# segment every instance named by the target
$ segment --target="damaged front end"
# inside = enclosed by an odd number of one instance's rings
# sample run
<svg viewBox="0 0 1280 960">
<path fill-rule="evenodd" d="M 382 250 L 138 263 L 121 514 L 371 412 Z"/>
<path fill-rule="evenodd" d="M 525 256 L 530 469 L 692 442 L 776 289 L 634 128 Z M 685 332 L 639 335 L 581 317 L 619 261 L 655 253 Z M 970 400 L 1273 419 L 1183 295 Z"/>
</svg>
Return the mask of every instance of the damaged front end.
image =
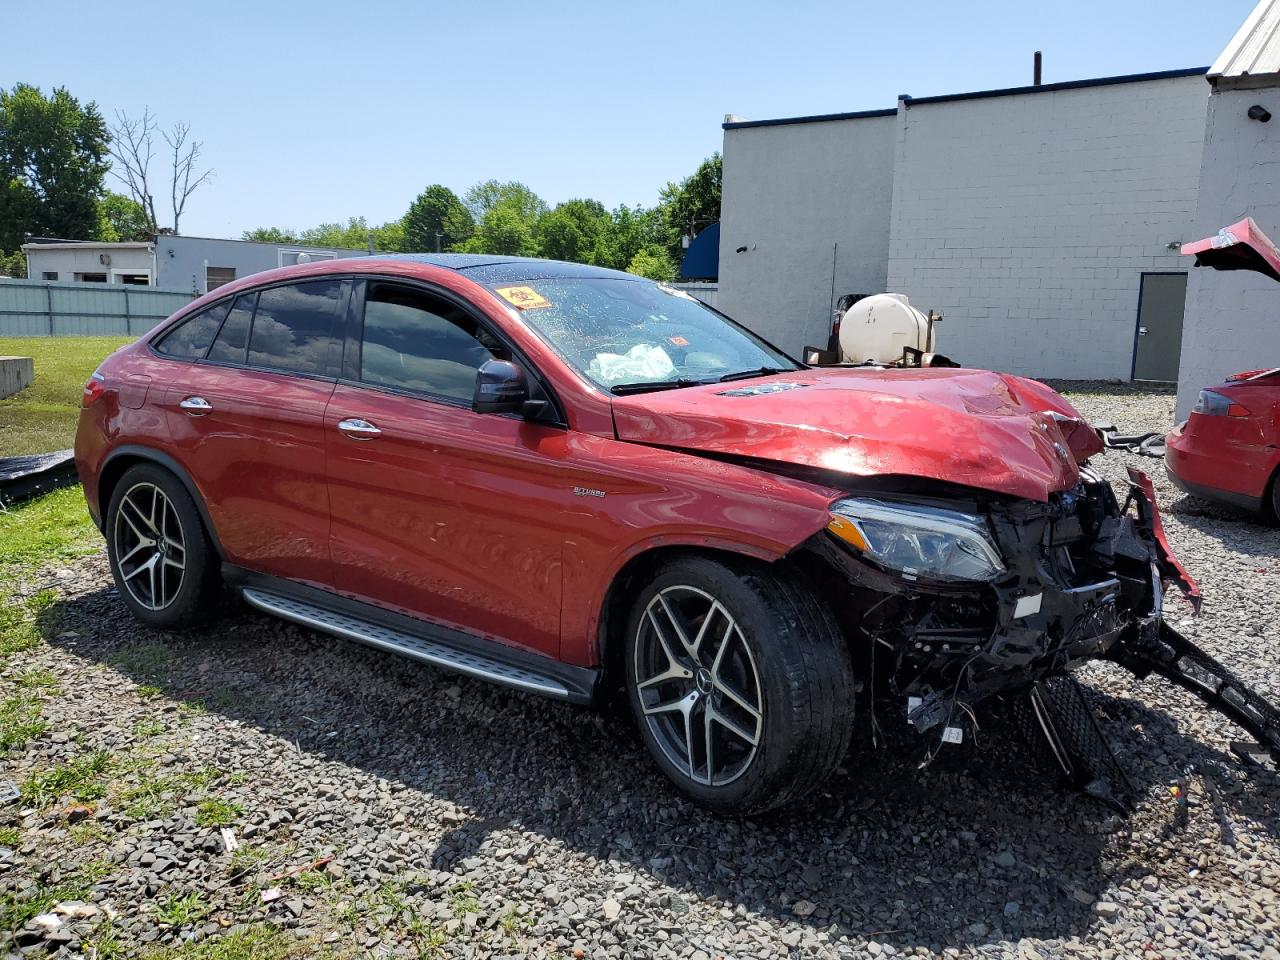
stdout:
<svg viewBox="0 0 1280 960">
<path fill-rule="evenodd" d="M 853 589 L 852 603 L 840 605 L 844 630 L 856 655 L 865 655 L 874 696 L 905 702 L 908 723 L 940 744 L 961 741 L 988 705 L 1007 705 L 1069 783 L 1122 808 L 1131 800 L 1132 789 L 1112 756 L 1070 673 L 1090 659 L 1109 659 L 1142 677 L 1155 672 L 1190 690 L 1245 729 L 1261 746 L 1260 753 L 1280 762 L 1280 714 L 1218 663 L 1166 624 L 1162 608 L 1166 584 L 1176 584 L 1198 613 L 1200 591 L 1168 547 L 1149 478 L 1131 469 L 1127 501 L 1119 504 L 1110 484 L 1084 465 L 1077 485 L 1042 502 L 1004 497 L 851 497 L 833 503 L 830 525 L 806 546 Z M 873 711 L 873 737 L 880 716 Z"/>
</svg>

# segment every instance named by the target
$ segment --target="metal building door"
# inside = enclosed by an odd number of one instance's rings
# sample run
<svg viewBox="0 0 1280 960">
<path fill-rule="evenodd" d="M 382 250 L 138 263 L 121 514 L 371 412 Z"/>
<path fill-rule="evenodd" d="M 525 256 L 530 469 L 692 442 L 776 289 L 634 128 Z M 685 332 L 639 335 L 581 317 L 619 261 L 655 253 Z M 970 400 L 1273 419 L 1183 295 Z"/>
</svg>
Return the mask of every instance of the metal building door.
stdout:
<svg viewBox="0 0 1280 960">
<path fill-rule="evenodd" d="M 1142 273 L 1132 375 L 1133 380 L 1176 382 L 1179 367 L 1187 278 L 1186 273 Z"/>
</svg>

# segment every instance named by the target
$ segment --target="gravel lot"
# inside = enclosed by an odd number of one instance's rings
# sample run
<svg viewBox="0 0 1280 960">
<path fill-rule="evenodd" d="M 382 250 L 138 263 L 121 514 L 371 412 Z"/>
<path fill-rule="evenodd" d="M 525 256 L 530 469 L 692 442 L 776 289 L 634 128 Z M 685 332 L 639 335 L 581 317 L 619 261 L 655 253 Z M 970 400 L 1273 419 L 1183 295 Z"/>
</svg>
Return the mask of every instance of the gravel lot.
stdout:
<svg viewBox="0 0 1280 960">
<path fill-rule="evenodd" d="M 1108 665 L 1086 671 L 1096 708 L 1143 801 L 1128 820 L 1053 786 L 1002 731 L 917 769 L 925 744 L 911 737 L 877 752 L 860 740 L 832 790 L 802 806 L 747 823 L 715 819 L 669 791 L 621 713 L 595 713 L 497 689 L 236 609 L 211 629 L 174 638 L 134 624 L 113 592 L 102 555 L 46 573 L 31 588 L 54 586 L 64 600 L 62 621 L 50 643 L 3 666 L 0 689 L 38 689 L 49 731 L 2 761 L 14 783 L 77 758 L 102 794 L 92 815 L 0 805 L 0 826 L 19 830 L 16 847 L 0 863 L 0 895 L 20 899 L 78 876 L 83 883 L 54 931 L 30 923 L 14 937 L 15 950 L 117 955 L 275 925 L 308 957 L 328 949 L 336 956 L 836 957 L 893 956 L 1263 957 L 1280 960 L 1280 777 L 1265 771 L 1246 776 L 1226 747 L 1240 732 L 1156 678 L 1141 682 Z M 1177 626 L 1280 701 L 1280 538 L 1275 531 L 1182 496 L 1165 481 L 1160 461 L 1110 453 L 1102 467 L 1115 480 L 1132 461 L 1154 475 L 1173 545 L 1205 589 L 1205 616 Z M 1170 426 L 1174 396 L 1102 385 L 1065 386 L 1086 416 L 1133 431 Z M 1182 814 L 1167 789 L 1186 772 L 1191 806 Z M 229 822 L 242 848 L 228 855 L 217 825 Z M 288 878 L 272 877 L 331 855 L 333 860 Z M 279 887 L 280 898 L 263 904 L 261 891 Z"/>
</svg>

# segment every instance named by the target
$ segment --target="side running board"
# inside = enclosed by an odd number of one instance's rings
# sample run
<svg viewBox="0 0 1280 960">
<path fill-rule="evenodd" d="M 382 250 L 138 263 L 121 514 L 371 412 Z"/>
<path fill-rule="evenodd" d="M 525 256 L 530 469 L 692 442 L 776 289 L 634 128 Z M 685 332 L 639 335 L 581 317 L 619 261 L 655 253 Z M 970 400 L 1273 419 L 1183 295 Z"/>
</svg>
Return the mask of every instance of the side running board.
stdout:
<svg viewBox="0 0 1280 960">
<path fill-rule="evenodd" d="M 564 683 L 552 677 L 491 657 L 342 613 L 336 612 L 306 601 L 255 588 L 246 588 L 241 591 L 245 601 L 257 609 L 314 629 L 460 673 L 517 689 L 565 700 L 579 700 Z"/>
<path fill-rule="evenodd" d="M 1233 743 L 1232 750 L 1243 759 L 1256 761 L 1264 756 L 1280 767 L 1280 711 L 1236 677 L 1231 671 L 1166 623 L 1161 623 L 1158 635 L 1137 644 L 1113 647 L 1111 657 L 1142 679 L 1154 672 L 1196 695 L 1207 705 L 1231 720 L 1256 739 L 1257 744 Z"/>
</svg>

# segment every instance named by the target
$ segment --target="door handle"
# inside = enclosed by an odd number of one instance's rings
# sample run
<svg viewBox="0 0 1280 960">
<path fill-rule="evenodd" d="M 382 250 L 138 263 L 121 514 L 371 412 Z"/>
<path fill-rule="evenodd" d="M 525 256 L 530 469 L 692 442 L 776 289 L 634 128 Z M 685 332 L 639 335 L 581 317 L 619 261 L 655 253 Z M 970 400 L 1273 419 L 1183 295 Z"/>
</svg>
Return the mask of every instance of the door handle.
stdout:
<svg viewBox="0 0 1280 960">
<path fill-rule="evenodd" d="M 1140 326 L 1138 329 L 1138 336 L 1146 336 L 1148 333 L 1148 328 L 1144 326 Z"/>
<path fill-rule="evenodd" d="M 356 418 L 347 418 L 337 423 L 337 429 L 352 439 L 361 441 L 373 439 L 381 435 L 381 430 L 367 420 Z"/>
<path fill-rule="evenodd" d="M 180 401 L 179 407 L 188 413 L 193 416 L 201 416 L 213 411 L 213 406 L 203 398 L 198 396 L 189 396 Z"/>
</svg>

